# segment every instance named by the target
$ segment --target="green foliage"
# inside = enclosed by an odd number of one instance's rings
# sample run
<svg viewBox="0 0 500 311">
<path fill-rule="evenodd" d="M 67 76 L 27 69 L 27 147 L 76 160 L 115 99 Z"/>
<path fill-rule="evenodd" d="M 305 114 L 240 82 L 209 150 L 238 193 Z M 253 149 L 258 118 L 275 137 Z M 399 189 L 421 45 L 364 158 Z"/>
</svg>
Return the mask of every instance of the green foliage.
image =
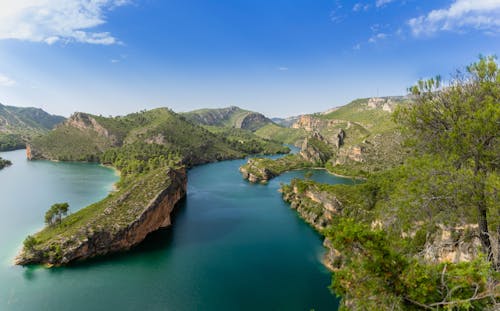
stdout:
<svg viewBox="0 0 500 311">
<path fill-rule="evenodd" d="M 4 167 L 12 165 L 12 162 L 8 160 L 4 159 L 0 157 L 0 169 L 3 169 Z"/>
<path fill-rule="evenodd" d="M 0 151 L 8 151 L 20 149 L 24 148 L 26 144 L 25 140 L 21 134 L 1 133 L 0 134 Z"/>
<path fill-rule="evenodd" d="M 106 150 L 99 158 L 100 163 L 110 165 L 118 169 L 124 178 L 138 174 L 142 174 L 161 167 L 173 167 L 181 163 L 181 157 L 176 153 L 171 152 L 169 148 L 163 145 L 155 144 L 149 144 L 142 142 L 137 142 L 121 147 L 116 147 Z"/>
<path fill-rule="evenodd" d="M 50 209 L 46 212 L 45 217 L 45 221 L 46 225 L 51 226 L 60 223 L 62 219 L 62 217 L 67 215 L 69 208 L 69 204 L 65 202 L 66 203 L 57 203 L 52 205 Z"/>
<path fill-rule="evenodd" d="M 28 235 L 23 242 L 23 245 L 25 249 L 29 251 L 33 251 L 33 250 L 38 243 L 39 245 L 39 241 L 36 238 L 31 235 Z"/>
<path fill-rule="evenodd" d="M 381 230 L 374 230 L 350 218 L 341 218 L 334 221 L 333 226 L 326 233 L 334 248 L 342 254 L 342 267 L 334 274 L 331 288 L 349 302 L 351 308 L 362 310 L 419 310 L 423 309 L 442 310 L 460 310 L 483 309 L 492 305 L 495 293 L 490 288 L 491 284 L 489 278 L 491 274 L 490 266 L 486 260 L 480 257 L 473 261 L 455 264 L 443 263 L 437 265 L 429 264 L 401 253 L 394 248 L 385 231 Z"/>
<path fill-rule="evenodd" d="M 400 108 L 395 115 L 395 120 L 402 124 L 410 135 L 418 150 L 441 156 L 453 161 L 457 167 L 467 165 L 472 165 L 478 170 L 498 170 L 500 149 L 498 142 L 500 130 L 500 71 L 495 59 L 491 57 L 481 59 L 467 68 L 467 74 L 456 76 L 449 85 L 443 85 L 439 77 L 426 81 L 421 81 L 411 89 L 415 97 L 415 104 Z"/>
<path fill-rule="evenodd" d="M 468 178 L 470 187 L 466 187 L 471 207 L 477 211 L 477 223 L 479 227 L 479 235 L 485 252 L 490 260 L 496 263 L 496 268 L 500 270 L 500 253 L 494 258 L 493 249 L 495 244 L 500 248 L 500 237 L 492 238 L 500 233 L 490 229 L 490 224 L 499 212 L 491 213 L 488 208 L 487 189 L 487 184 L 492 175 L 497 175 L 500 167 L 500 146 L 499 142 L 500 124 L 500 69 L 494 57 L 481 57 L 479 61 L 467 67 L 467 73 L 456 75 L 449 85 L 444 85 L 439 77 L 425 81 L 421 81 L 410 89 L 415 97 L 415 104 L 398 110 L 394 117 L 406 130 L 412 143 L 420 153 L 428 153 L 441 158 L 445 161 L 453 164 L 453 168 L 447 168 L 453 174 L 473 176 Z M 461 184 L 459 180 L 453 185 Z"/>
</svg>

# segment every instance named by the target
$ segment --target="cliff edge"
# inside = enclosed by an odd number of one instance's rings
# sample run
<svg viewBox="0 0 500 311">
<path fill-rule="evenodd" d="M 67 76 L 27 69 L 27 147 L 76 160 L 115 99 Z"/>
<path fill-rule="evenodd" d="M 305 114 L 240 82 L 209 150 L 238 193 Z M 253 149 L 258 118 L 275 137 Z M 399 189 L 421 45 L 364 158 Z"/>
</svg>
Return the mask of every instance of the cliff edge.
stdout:
<svg viewBox="0 0 500 311">
<path fill-rule="evenodd" d="M 15 259 L 15 263 L 19 265 L 38 264 L 64 265 L 73 262 L 117 252 L 128 250 L 141 242 L 149 233 L 171 225 L 171 214 L 177 203 L 186 195 L 187 181 L 186 169 L 162 168 L 149 173 L 118 192 L 111 194 L 105 199 L 68 216 L 59 223 L 47 227 L 33 236 L 35 242 L 29 246 L 25 245 L 22 251 Z"/>
</svg>

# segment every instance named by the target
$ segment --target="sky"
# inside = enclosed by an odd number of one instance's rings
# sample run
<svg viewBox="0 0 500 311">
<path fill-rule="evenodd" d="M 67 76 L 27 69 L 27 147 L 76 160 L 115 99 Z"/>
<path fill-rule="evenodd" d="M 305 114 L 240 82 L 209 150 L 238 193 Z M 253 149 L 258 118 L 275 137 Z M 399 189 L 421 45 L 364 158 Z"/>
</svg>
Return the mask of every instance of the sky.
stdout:
<svg viewBox="0 0 500 311">
<path fill-rule="evenodd" d="M 439 74 L 446 78 L 454 72 L 477 60 L 479 55 L 498 55 L 500 51 L 500 0 L 364 0 L 348 1 L 326 0 L 0 0 L 0 103 L 6 105 L 39 107 L 51 113 L 67 116 L 76 111 L 106 115 L 120 115 L 157 107 L 167 107 L 179 112 L 203 108 L 214 108 L 234 105 L 263 113 L 271 117 L 282 117 L 322 111 L 345 104 L 357 98 L 406 94 L 406 90 L 418 80 Z"/>
</svg>

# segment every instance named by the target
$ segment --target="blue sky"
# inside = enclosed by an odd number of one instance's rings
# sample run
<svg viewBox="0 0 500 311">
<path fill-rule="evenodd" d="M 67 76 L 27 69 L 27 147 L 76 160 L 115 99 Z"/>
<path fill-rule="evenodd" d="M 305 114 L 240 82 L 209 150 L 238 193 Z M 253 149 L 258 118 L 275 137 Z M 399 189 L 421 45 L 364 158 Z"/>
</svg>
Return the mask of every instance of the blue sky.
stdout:
<svg viewBox="0 0 500 311">
<path fill-rule="evenodd" d="M 144 109 L 165 106 L 177 111 L 187 111 L 199 108 L 235 105 L 271 116 L 288 116 L 325 110 L 347 103 L 354 98 L 405 94 L 407 88 L 419 79 L 440 74 L 446 77 L 454 71 L 476 60 L 479 55 L 500 54 L 500 0 L 371 0 L 349 1 L 320 0 L 5 0 L 0 2 L 0 102 L 8 105 L 41 107 L 50 112 L 67 116 L 76 110 L 106 115 L 120 115 Z"/>
</svg>

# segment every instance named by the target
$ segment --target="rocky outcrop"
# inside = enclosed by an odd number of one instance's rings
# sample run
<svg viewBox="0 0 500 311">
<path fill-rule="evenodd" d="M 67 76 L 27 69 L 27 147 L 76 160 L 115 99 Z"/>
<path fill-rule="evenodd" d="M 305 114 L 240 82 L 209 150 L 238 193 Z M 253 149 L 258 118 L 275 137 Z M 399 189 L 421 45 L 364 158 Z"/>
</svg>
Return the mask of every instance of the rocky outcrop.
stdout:
<svg viewBox="0 0 500 311">
<path fill-rule="evenodd" d="M 246 129 L 252 131 L 254 131 L 267 124 L 273 122 L 267 118 L 263 115 L 259 113 L 249 113 L 235 124 L 236 129 L 237 128 Z"/>
<path fill-rule="evenodd" d="M 315 117 L 311 115 L 302 115 L 292 126 L 292 128 L 300 129 L 301 128 L 308 132 L 319 131 L 326 128 L 330 127 L 334 127 L 347 122 L 348 121 L 333 119 L 322 119 Z"/>
<path fill-rule="evenodd" d="M 301 148 L 300 155 L 307 161 L 314 163 L 322 164 L 329 160 L 333 153 L 333 148 L 326 142 L 322 135 L 318 132 L 314 132 L 311 137 L 306 138 L 303 142 Z"/>
<path fill-rule="evenodd" d="M 83 130 L 91 130 L 97 133 L 97 134 L 110 140 L 112 145 L 118 146 L 121 142 L 119 140 L 116 136 L 111 134 L 107 129 L 100 124 L 98 122 L 95 118 L 88 114 L 79 112 L 76 112 L 67 120 L 62 124 Z"/>
<path fill-rule="evenodd" d="M 291 208 L 296 209 L 299 215 L 303 219 L 317 230 L 320 231 L 326 228 L 331 222 L 334 216 L 340 214 L 343 208 L 343 205 L 335 196 L 328 192 L 308 187 L 305 191 L 292 183 L 291 187 L 283 187 L 281 190 L 283 198 L 286 202 L 290 203 Z"/>
<path fill-rule="evenodd" d="M 34 148 L 33 148 L 31 144 L 26 144 L 26 156 L 28 160 L 31 160 L 44 159 L 44 157 L 41 153 L 41 152 Z"/>
<path fill-rule="evenodd" d="M 441 225 L 436 234 L 425 243 L 422 255 L 426 260 L 433 262 L 448 262 L 455 263 L 474 260 L 478 256 L 481 249 L 481 244 L 478 233 L 478 225 L 464 225 L 464 226 L 449 228 Z"/>
<path fill-rule="evenodd" d="M 397 105 L 397 102 L 394 101 L 393 98 L 388 97 L 380 98 L 376 97 L 374 98 L 369 98 L 367 104 L 367 108 L 372 109 L 382 109 L 382 110 L 387 112 L 392 113 Z M 401 100 L 404 98 L 402 97 L 394 97 L 395 100 Z"/>
<path fill-rule="evenodd" d="M 338 133 L 336 137 L 335 144 L 336 148 L 339 149 L 344 143 L 344 142 L 346 135 L 345 131 L 343 129 L 339 129 Z"/>
<path fill-rule="evenodd" d="M 246 165 L 240 167 L 240 171 L 243 178 L 253 183 L 257 183 L 261 182 L 265 183 L 276 176 L 271 170 L 260 164 L 259 159 L 249 159 Z"/>
<path fill-rule="evenodd" d="M 187 177 L 185 169 L 169 169 L 162 175 L 169 180 L 167 187 L 159 190 L 151 195 L 152 199 L 142 207 L 137 207 L 140 211 L 129 223 L 123 224 L 87 226 L 79 229 L 80 231 L 69 237 L 55 239 L 33 250 L 24 250 L 15 258 L 15 263 L 19 265 L 38 264 L 64 265 L 73 262 L 117 252 L 128 250 L 143 241 L 148 234 L 161 228 L 171 226 L 171 214 L 179 200 L 186 195 Z M 120 209 L 120 205 L 107 207 L 98 217 L 113 217 L 114 209 Z M 136 193 L 126 192 L 117 199 L 117 203 L 124 202 Z M 134 208 L 130 208 L 127 212 L 135 214 Z"/>
</svg>

